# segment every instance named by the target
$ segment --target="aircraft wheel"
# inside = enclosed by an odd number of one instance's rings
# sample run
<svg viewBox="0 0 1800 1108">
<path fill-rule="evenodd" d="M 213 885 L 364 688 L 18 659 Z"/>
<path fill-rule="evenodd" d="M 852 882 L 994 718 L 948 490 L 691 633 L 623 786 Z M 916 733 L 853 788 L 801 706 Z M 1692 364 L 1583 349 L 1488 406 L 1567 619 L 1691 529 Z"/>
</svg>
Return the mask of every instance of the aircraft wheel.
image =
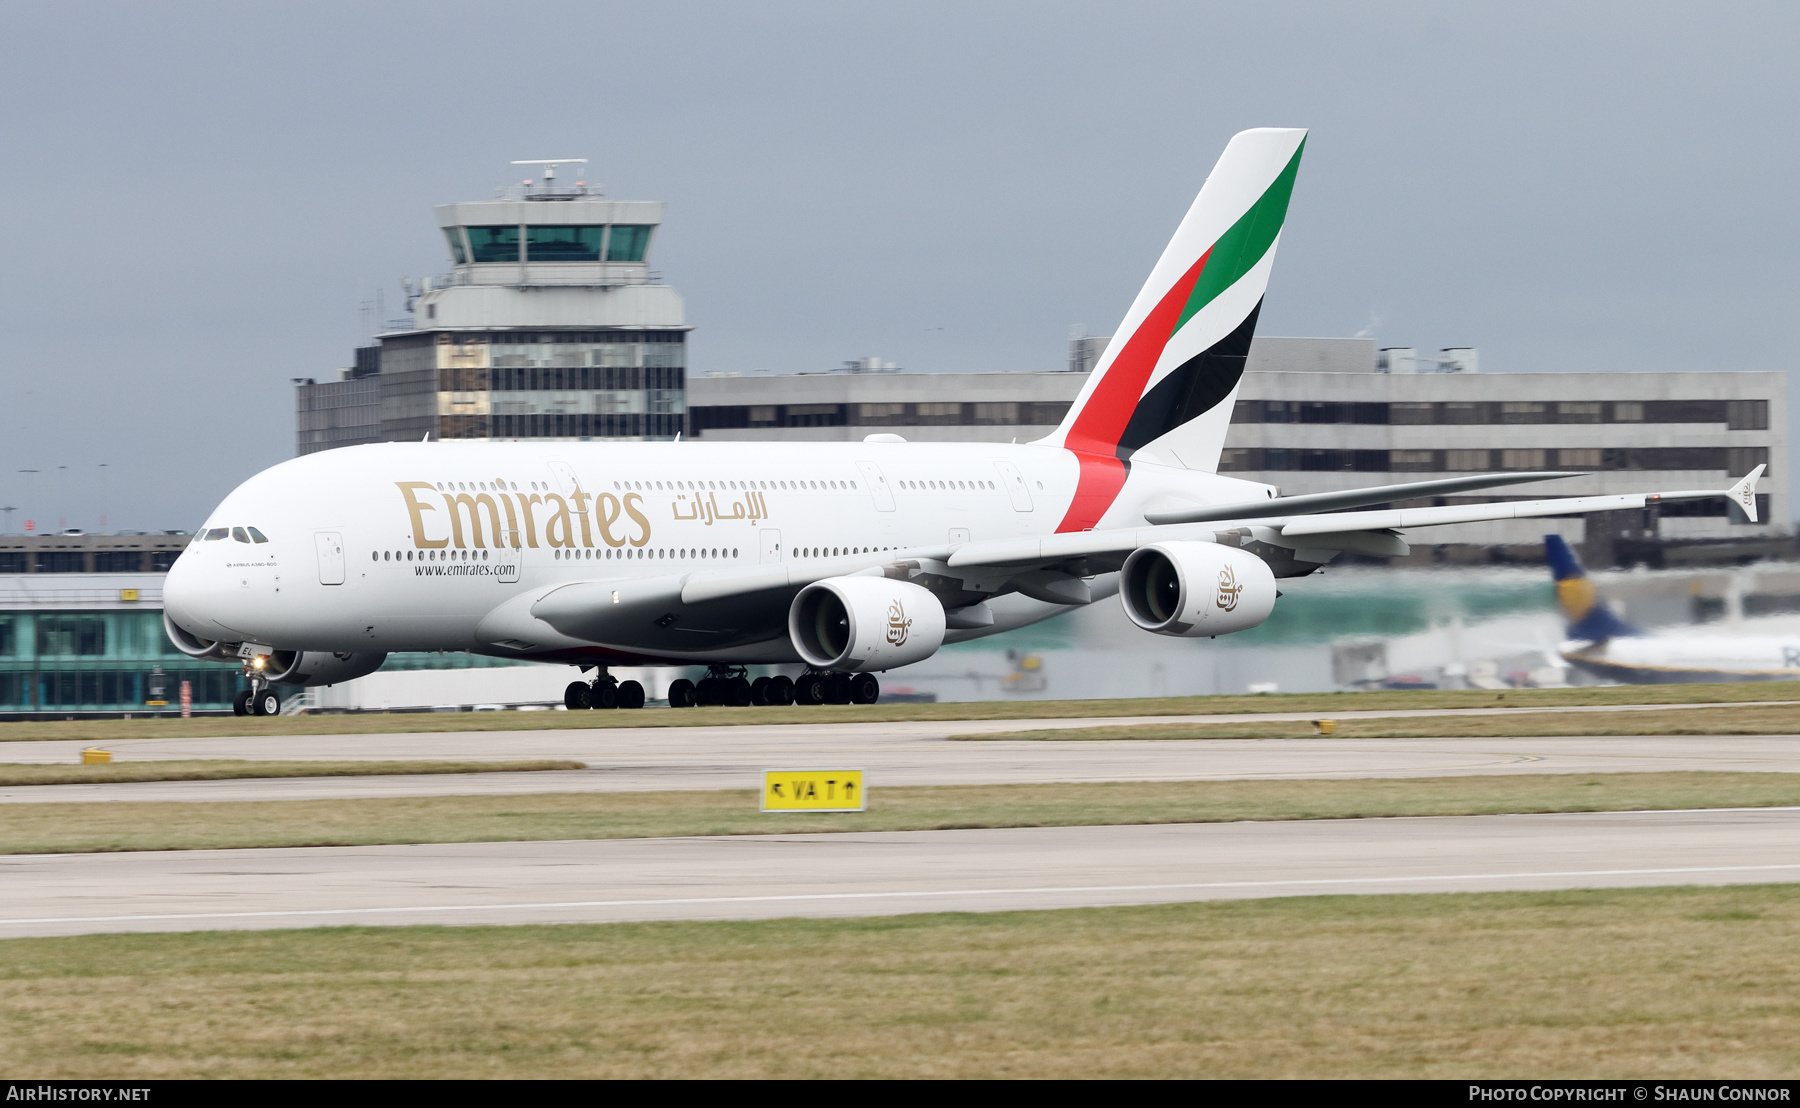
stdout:
<svg viewBox="0 0 1800 1108">
<path fill-rule="evenodd" d="M 590 705 L 590 694 L 591 688 L 586 682 L 572 682 L 565 688 L 564 701 L 565 707 L 570 710 L 586 710 Z"/>
<path fill-rule="evenodd" d="M 618 705 L 618 691 L 617 686 L 610 682 L 602 682 L 591 687 L 589 695 L 589 707 L 593 709 L 615 709 Z"/>
<path fill-rule="evenodd" d="M 832 674 L 825 680 L 825 702 L 836 705 L 846 704 L 850 703 L 852 698 L 851 681 L 849 675 L 839 674 Z"/>
<path fill-rule="evenodd" d="M 806 674 L 795 681 L 793 687 L 795 703 L 810 706 L 826 703 L 826 677 L 820 674 Z"/>
<path fill-rule="evenodd" d="M 870 673 L 862 673 L 851 677 L 851 700 L 857 704 L 873 704 L 877 702 L 880 692 L 880 684 L 877 677 Z"/>
<path fill-rule="evenodd" d="M 618 687 L 618 707 L 624 709 L 641 709 L 645 702 L 645 692 L 643 686 L 635 680 L 621 683 Z"/>
<path fill-rule="evenodd" d="M 712 706 L 722 703 L 722 696 L 720 688 L 721 683 L 719 679 L 710 677 L 705 677 L 695 686 L 695 705 L 700 706 Z"/>
<path fill-rule="evenodd" d="M 253 714 L 259 716 L 278 716 L 280 712 L 280 701 L 278 695 L 271 689 L 265 687 L 261 692 L 254 695 L 251 701 L 251 709 Z"/>
<path fill-rule="evenodd" d="M 771 680 L 768 676 L 761 676 L 751 683 L 750 688 L 751 702 L 752 706 L 768 706 L 771 702 L 768 697 L 768 692 Z"/>
<path fill-rule="evenodd" d="M 688 679 L 682 678 L 671 683 L 668 690 L 668 701 L 671 708 L 685 708 L 694 707 L 696 703 L 694 683 Z"/>
<path fill-rule="evenodd" d="M 240 691 L 233 697 L 233 711 L 235 716 L 246 716 L 251 714 L 251 704 L 252 690 L 245 689 Z"/>
<path fill-rule="evenodd" d="M 793 704 L 795 699 L 795 685 L 791 679 L 783 675 L 778 675 L 770 678 L 765 694 L 766 703 L 772 706 L 787 706 Z"/>
<path fill-rule="evenodd" d="M 735 707 L 750 707 L 753 699 L 751 683 L 743 677 L 739 676 L 726 680 L 726 700 L 729 705 Z"/>
</svg>

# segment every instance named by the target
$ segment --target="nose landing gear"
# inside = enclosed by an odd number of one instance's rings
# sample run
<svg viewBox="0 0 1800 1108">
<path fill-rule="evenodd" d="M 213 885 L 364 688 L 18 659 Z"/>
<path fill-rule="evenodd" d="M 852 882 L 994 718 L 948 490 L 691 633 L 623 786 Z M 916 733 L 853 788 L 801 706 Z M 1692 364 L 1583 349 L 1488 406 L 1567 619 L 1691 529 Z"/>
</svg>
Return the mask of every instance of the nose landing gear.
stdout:
<svg viewBox="0 0 1800 1108">
<path fill-rule="evenodd" d="M 281 708 L 280 698 L 268 681 L 255 667 L 247 665 L 244 672 L 252 687 L 240 691 L 233 699 L 233 710 L 235 716 L 279 716 Z"/>
</svg>

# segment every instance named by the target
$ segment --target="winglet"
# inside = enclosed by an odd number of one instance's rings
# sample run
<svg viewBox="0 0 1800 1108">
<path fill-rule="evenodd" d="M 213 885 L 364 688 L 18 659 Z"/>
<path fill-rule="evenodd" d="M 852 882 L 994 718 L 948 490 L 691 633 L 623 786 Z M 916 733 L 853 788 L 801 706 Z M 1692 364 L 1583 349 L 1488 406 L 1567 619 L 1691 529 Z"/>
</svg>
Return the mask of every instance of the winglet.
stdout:
<svg viewBox="0 0 1800 1108">
<path fill-rule="evenodd" d="M 1756 486 L 1766 468 L 1766 464 L 1758 464 L 1743 478 L 1734 485 L 1726 494 L 1730 501 L 1745 513 L 1751 523 L 1759 523 L 1756 496 Z"/>
</svg>

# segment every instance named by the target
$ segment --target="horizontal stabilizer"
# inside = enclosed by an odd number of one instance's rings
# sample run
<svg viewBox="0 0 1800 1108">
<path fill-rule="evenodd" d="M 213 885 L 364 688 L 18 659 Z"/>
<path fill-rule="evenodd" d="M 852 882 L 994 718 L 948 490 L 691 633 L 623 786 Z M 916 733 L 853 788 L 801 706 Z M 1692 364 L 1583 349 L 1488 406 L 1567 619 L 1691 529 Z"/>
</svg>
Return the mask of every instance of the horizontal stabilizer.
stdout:
<svg viewBox="0 0 1800 1108">
<path fill-rule="evenodd" d="M 1502 474 L 1485 474 L 1357 489 L 1146 513 L 1145 519 L 1154 525 L 1226 520 L 1241 520 L 1347 509 L 1431 495 L 1439 495 L 1585 475 L 1575 470 Z"/>
</svg>

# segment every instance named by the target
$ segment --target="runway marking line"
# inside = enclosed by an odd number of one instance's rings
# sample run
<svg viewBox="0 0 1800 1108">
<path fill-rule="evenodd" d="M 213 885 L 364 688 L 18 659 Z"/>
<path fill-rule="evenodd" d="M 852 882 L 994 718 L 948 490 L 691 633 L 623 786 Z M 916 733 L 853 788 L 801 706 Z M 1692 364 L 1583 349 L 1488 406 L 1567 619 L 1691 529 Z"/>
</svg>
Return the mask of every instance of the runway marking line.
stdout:
<svg viewBox="0 0 1800 1108">
<path fill-rule="evenodd" d="M 11 925 L 371 915 L 389 913 L 428 913 L 474 911 L 501 911 L 726 904 L 848 901 L 913 897 L 921 898 L 1134 892 L 1162 892 L 1209 889 L 1344 886 L 1390 883 L 1440 883 L 1487 880 L 1764 872 L 1800 869 L 1800 863 L 1784 864 L 1444 875 L 1122 885 L 846 893 L 795 894 L 599 901 L 296 910 L 71 917 L 37 917 L 0 920 L 0 927 Z"/>
</svg>

